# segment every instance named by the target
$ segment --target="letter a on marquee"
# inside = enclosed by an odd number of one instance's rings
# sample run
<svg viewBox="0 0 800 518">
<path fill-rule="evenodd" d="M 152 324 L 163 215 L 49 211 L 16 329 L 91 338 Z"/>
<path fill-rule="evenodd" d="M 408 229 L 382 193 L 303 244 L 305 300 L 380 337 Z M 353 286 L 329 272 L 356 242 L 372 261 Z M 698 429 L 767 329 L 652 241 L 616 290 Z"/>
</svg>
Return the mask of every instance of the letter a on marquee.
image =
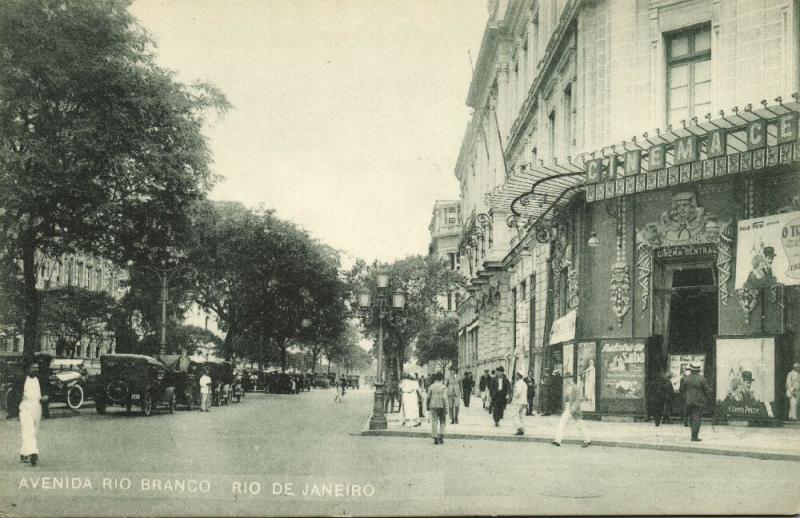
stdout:
<svg viewBox="0 0 800 518">
<path fill-rule="evenodd" d="M 709 133 L 707 145 L 707 154 L 708 158 L 712 158 L 724 156 L 726 152 L 726 134 L 724 130 L 716 130 Z"/>
</svg>

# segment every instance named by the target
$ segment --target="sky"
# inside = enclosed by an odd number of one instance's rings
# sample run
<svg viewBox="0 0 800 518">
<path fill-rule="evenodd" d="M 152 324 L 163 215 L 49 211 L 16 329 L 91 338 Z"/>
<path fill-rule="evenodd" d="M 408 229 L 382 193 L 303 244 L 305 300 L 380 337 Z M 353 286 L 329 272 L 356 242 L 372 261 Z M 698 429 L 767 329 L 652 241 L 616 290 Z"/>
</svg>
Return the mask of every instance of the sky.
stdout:
<svg viewBox="0 0 800 518">
<path fill-rule="evenodd" d="M 136 0 L 130 9 L 156 40 L 159 65 L 174 71 L 179 82 L 210 81 L 222 90 L 235 109 L 205 128 L 214 157 L 213 171 L 223 177 L 210 194 L 213 200 L 237 200 L 252 208 L 261 204 L 306 229 L 313 237 L 342 251 L 345 264 L 357 259 L 389 261 L 408 255 L 427 253 L 433 202 L 438 199 L 458 199 L 459 189 L 453 171 L 471 111 L 465 103 L 471 76 L 471 60 L 476 59 L 487 18 L 486 0 Z"/>
</svg>

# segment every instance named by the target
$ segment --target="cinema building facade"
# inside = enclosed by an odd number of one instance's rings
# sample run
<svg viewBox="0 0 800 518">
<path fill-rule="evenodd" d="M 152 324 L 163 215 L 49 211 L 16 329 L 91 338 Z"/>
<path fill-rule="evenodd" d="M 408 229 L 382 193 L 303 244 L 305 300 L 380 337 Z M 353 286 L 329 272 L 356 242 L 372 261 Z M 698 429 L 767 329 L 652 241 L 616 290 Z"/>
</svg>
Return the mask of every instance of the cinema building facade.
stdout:
<svg viewBox="0 0 800 518">
<path fill-rule="evenodd" d="M 698 362 L 715 395 L 714 415 L 727 420 L 767 421 L 785 419 L 788 412 L 785 382 L 793 363 L 800 360 L 800 106 L 798 99 L 798 2 L 655 1 L 552 2 L 562 10 L 549 18 L 557 21 L 545 42 L 529 86 L 506 126 L 497 118 L 506 173 L 485 195 L 486 216 L 511 228 L 502 257 L 475 269 L 470 294 L 463 307 L 486 305 L 485 288 L 496 277 L 509 324 L 505 344 L 486 344 L 485 349 L 506 348 L 510 364 L 523 365 L 539 382 L 554 369 L 579 382 L 587 415 L 641 418 L 647 414 L 647 384 L 669 372 L 676 392 L 682 371 L 689 362 Z M 482 50 L 517 69 L 518 44 L 548 16 L 549 2 L 499 2 Z M 465 247 L 481 241 L 465 227 Z M 503 81 L 482 79 L 501 96 Z M 486 43 L 511 50 L 488 52 Z M 472 90 L 484 64 L 479 60 Z M 479 316 L 466 325 L 482 325 Z"/>
</svg>

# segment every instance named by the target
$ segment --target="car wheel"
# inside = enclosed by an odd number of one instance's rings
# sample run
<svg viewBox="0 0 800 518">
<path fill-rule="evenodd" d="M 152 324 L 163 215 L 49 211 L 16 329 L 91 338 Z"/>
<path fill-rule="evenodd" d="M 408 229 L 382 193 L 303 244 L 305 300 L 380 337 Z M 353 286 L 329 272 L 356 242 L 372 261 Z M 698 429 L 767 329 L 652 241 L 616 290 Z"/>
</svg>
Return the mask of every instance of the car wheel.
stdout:
<svg viewBox="0 0 800 518">
<path fill-rule="evenodd" d="M 142 395 L 141 411 L 144 416 L 150 416 L 152 413 L 152 396 L 150 392 L 145 392 Z"/>
<path fill-rule="evenodd" d="M 168 413 L 172 414 L 174 413 L 176 401 L 175 396 L 173 396 L 169 399 L 168 406 Z"/>
<path fill-rule="evenodd" d="M 76 410 L 80 409 L 84 400 L 84 392 L 81 386 L 76 384 L 69 388 L 67 392 L 66 399 L 68 405 L 70 409 Z"/>
</svg>

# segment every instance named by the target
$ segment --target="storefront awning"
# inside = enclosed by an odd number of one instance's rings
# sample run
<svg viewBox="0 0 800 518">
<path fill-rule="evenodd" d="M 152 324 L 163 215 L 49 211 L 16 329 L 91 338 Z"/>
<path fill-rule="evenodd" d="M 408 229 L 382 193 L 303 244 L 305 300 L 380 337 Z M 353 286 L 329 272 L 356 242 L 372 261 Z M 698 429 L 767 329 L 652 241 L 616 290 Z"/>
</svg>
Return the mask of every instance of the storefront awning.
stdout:
<svg viewBox="0 0 800 518">
<path fill-rule="evenodd" d="M 512 173 L 504 184 L 486 195 L 486 203 L 494 210 L 506 213 L 510 210 L 512 214 L 506 222 L 512 227 L 521 227 L 528 226 L 539 227 L 552 220 L 559 208 L 569 203 L 583 185 L 584 171 L 575 160 L 562 167 L 557 163 L 546 166 L 542 163 L 535 167 L 529 164 L 521 167 Z"/>
</svg>

